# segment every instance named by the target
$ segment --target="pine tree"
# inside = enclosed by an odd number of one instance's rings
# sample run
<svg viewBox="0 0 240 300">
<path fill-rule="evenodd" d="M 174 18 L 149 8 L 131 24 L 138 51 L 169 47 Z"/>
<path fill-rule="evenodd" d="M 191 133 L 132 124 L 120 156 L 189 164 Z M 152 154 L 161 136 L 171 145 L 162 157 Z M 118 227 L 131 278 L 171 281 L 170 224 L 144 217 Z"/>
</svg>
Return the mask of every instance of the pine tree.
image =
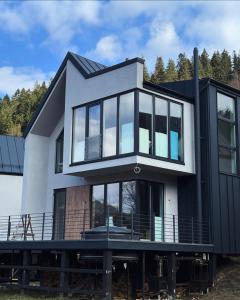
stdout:
<svg viewBox="0 0 240 300">
<path fill-rule="evenodd" d="M 186 57 L 185 53 L 180 53 L 178 57 L 177 69 L 178 71 L 178 79 L 181 80 L 188 80 L 192 78 L 191 69 L 192 71 L 192 66 L 190 60 Z"/>
<path fill-rule="evenodd" d="M 203 77 L 207 77 L 211 78 L 212 76 L 212 69 L 211 62 L 209 58 L 209 56 L 205 48 L 204 47 L 202 54 L 200 56 L 200 60 L 202 65 L 203 71 Z"/>
<path fill-rule="evenodd" d="M 178 76 L 175 63 L 173 59 L 169 59 L 168 62 L 165 72 L 164 79 L 164 81 L 168 82 L 172 81 L 176 81 L 178 80 Z"/>
<path fill-rule="evenodd" d="M 144 63 L 143 70 L 143 75 L 144 81 L 150 81 L 150 76 L 147 68 L 146 63 Z"/>
<path fill-rule="evenodd" d="M 225 48 L 221 54 L 221 81 L 225 83 L 228 83 L 232 78 L 232 66 L 231 57 L 228 52 Z"/>
<path fill-rule="evenodd" d="M 212 74 L 213 78 L 217 80 L 221 80 L 221 56 L 219 52 L 220 51 L 215 51 L 212 56 L 211 60 Z"/>
<path fill-rule="evenodd" d="M 164 65 L 162 57 L 157 57 L 156 61 L 155 68 L 154 72 L 151 77 L 151 81 L 156 84 L 159 84 L 164 81 L 165 72 Z"/>
<path fill-rule="evenodd" d="M 235 52 L 237 51 L 234 51 L 232 57 L 232 64 L 233 72 L 232 77 L 229 83 L 232 86 L 239 89 L 240 87 L 240 55 Z"/>
</svg>

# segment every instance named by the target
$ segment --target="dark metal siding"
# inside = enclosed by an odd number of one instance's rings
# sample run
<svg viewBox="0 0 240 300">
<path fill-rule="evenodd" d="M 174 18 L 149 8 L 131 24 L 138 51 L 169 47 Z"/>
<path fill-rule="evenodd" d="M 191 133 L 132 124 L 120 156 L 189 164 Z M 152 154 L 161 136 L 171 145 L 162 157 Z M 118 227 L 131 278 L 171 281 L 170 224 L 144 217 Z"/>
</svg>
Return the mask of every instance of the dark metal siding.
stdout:
<svg viewBox="0 0 240 300">
<path fill-rule="evenodd" d="M 0 173 L 15 174 L 19 174 L 20 176 L 23 172 L 24 150 L 24 139 L 21 137 L 16 137 L 10 136 L 0 135 Z"/>
</svg>

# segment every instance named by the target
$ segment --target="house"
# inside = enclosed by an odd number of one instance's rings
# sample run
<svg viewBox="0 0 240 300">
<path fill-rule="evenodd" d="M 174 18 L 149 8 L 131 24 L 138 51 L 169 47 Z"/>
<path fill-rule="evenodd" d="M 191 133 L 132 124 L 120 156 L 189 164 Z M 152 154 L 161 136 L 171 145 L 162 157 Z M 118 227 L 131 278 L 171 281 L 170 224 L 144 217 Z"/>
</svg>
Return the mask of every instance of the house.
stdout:
<svg viewBox="0 0 240 300">
<path fill-rule="evenodd" d="M 23 172 L 24 148 L 24 139 L 21 137 L 17 137 L 4 135 L 0 135 L 0 187 L 1 209 L 1 217 L 12 215 L 17 215 L 21 213 L 22 186 Z M 0 238 L 2 237 L 0 233 Z"/>
<path fill-rule="evenodd" d="M 139 57 L 108 67 L 73 53 L 68 53 L 65 58 L 25 132 L 25 150 L 21 221 L 23 229 L 21 239 L 16 241 L 12 229 L 17 221 L 10 216 L 7 231 L 8 240 L 0 244 L 0 258 L 5 286 L 12 283 L 10 272 L 14 267 L 18 272 L 18 287 L 65 293 L 77 293 L 86 297 L 98 297 L 102 299 L 117 299 L 156 298 L 165 293 L 175 300 L 177 286 L 186 286 L 192 290 L 205 290 L 214 283 L 217 255 L 240 254 L 240 247 L 237 220 L 240 210 L 238 201 L 239 186 L 238 139 L 239 131 L 238 116 L 240 91 L 210 79 L 198 79 L 198 55 L 195 49 L 195 80 L 157 85 L 144 81 L 143 76 L 144 61 Z M 33 278 L 33 269 L 38 274 Z"/>
</svg>

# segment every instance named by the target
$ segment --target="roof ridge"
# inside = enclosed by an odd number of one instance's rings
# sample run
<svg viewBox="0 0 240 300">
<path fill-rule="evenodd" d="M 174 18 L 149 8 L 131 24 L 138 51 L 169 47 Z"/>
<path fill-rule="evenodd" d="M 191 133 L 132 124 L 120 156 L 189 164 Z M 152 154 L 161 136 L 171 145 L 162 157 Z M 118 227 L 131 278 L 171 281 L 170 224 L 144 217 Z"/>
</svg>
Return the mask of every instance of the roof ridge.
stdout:
<svg viewBox="0 0 240 300">
<path fill-rule="evenodd" d="M 69 51 L 71 54 L 77 57 L 90 61 L 96 64 L 100 65 L 105 68 L 110 67 L 103 64 L 98 62 L 91 59 L 78 54 L 73 52 Z"/>
</svg>

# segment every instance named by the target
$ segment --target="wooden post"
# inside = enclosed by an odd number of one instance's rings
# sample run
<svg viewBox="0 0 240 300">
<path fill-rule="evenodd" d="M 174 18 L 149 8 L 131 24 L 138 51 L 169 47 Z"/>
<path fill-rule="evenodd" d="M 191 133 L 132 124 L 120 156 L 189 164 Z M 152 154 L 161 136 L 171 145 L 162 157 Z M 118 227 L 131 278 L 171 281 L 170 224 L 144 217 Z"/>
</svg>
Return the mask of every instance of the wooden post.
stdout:
<svg viewBox="0 0 240 300">
<path fill-rule="evenodd" d="M 143 250 L 142 257 L 142 299 L 144 300 L 145 298 L 145 253 Z"/>
<path fill-rule="evenodd" d="M 23 268 L 25 267 L 30 266 L 31 262 L 31 252 L 26 250 L 24 250 L 22 256 L 23 254 L 22 259 L 23 257 L 22 263 L 23 267 L 22 274 L 21 282 L 22 288 L 22 293 L 23 293 L 25 288 L 29 285 L 29 270 L 27 268 Z"/>
<path fill-rule="evenodd" d="M 168 294 L 171 300 L 175 300 L 176 298 L 176 254 L 174 253 L 170 253 L 168 256 Z"/>
<path fill-rule="evenodd" d="M 64 295 L 64 291 L 63 290 L 68 287 L 68 273 L 65 272 L 64 269 L 65 268 L 69 266 L 69 256 L 67 251 L 62 251 L 61 254 L 61 263 L 60 280 L 60 297 L 61 299 Z"/>
<path fill-rule="evenodd" d="M 110 300 L 112 299 L 112 251 L 108 250 L 105 250 L 103 254 L 104 258 L 103 265 L 103 288 L 105 292 L 106 297 L 103 299 Z"/>
<path fill-rule="evenodd" d="M 214 285 L 215 280 L 216 276 L 216 255 L 212 254 L 209 254 L 208 272 L 209 278 L 209 287 L 213 287 Z"/>
</svg>

